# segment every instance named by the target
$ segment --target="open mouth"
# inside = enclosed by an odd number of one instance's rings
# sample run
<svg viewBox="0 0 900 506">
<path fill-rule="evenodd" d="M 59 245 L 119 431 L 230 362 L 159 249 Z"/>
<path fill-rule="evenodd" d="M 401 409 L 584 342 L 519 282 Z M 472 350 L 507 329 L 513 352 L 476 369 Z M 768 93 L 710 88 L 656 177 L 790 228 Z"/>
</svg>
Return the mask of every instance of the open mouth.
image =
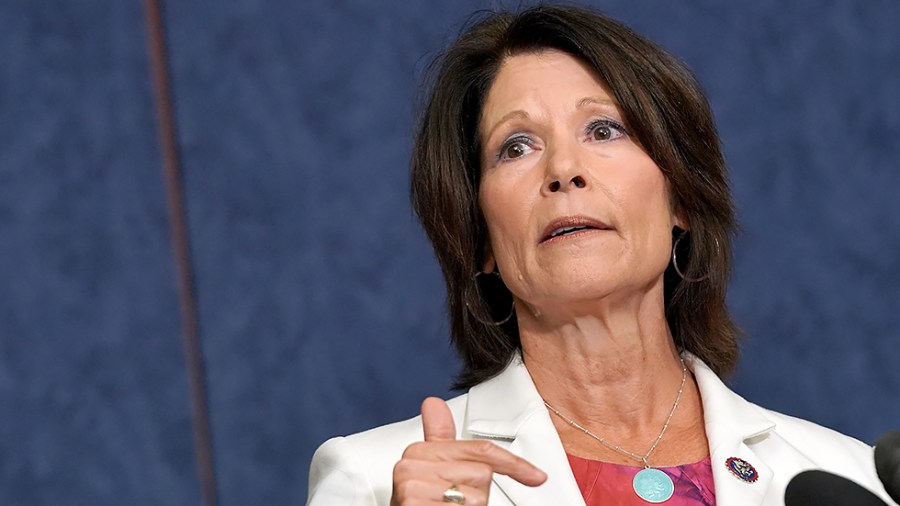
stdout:
<svg viewBox="0 0 900 506">
<path fill-rule="evenodd" d="M 555 230 L 545 239 L 551 239 L 557 237 L 568 235 L 584 230 L 595 229 L 595 227 L 585 226 L 574 226 L 572 227 L 562 227 Z"/>
<path fill-rule="evenodd" d="M 593 230 L 609 230 L 612 228 L 605 224 L 591 219 L 580 217 L 557 219 L 546 228 L 542 237 L 541 243 L 555 239 L 573 235 L 583 232 Z"/>
</svg>

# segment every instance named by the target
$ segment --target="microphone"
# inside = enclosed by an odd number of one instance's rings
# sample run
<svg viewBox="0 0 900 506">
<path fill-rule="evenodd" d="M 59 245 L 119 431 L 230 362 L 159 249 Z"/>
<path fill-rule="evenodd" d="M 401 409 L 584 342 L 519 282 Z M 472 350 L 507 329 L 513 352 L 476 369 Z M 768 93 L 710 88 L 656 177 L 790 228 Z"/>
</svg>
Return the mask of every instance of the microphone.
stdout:
<svg viewBox="0 0 900 506">
<path fill-rule="evenodd" d="M 852 481 L 843 477 L 820 470 L 810 470 L 799 473 L 789 482 L 785 492 L 785 506 L 888 506 L 878 496 Z"/>
<path fill-rule="evenodd" d="M 894 501 L 900 503 L 900 431 L 894 431 L 886 434 L 879 440 L 875 447 L 874 454 L 876 471 L 879 478 L 883 484 L 889 495 Z"/>
</svg>

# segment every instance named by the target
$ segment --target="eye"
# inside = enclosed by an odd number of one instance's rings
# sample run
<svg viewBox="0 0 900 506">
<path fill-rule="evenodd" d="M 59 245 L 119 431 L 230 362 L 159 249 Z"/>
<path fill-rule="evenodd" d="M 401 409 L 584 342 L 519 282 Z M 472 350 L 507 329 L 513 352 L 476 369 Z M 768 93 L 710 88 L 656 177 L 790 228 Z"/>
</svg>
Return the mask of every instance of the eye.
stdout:
<svg viewBox="0 0 900 506">
<path fill-rule="evenodd" d="M 609 119 L 600 119 L 592 122 L 588 125 L 586 133 L 589 140 L 600 142 L 608 142 L 628 135 L 624 127 L 619 123 Z"/>
<path fill-rule="evenodd" d="M 533 151 L 531 138 L 530 140 L 527 136 L 516 136 L 506 141 L 501 147 L 500 152 L 498 157 L 500 161 L 511 161 L 522 157 Z"/>
</svg>

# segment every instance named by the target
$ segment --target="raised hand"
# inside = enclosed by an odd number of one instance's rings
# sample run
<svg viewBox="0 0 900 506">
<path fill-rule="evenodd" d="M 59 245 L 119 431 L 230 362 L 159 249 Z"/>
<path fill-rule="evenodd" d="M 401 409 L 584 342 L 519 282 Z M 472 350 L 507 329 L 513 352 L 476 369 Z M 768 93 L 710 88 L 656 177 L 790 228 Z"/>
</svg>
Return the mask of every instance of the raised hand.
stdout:
<svg viewBox="0 0 900 506">
<path fill-rule="evenodd" d="M 443 400 L 431 396 L 423 402 L 421 409 L 424 437 L 424 441 L 411 444 L 405 450 L 401 459 L 394 467 L 391 506 L 407 506 L 431 504 L 446 504 L 444 493 L 453 486 L 464 496 L 466 506 L 487 506 L 493 472 L 503 474 L 525 485 L 534 486 L 542 484 L 546 479 L 546 474 L 532 464 L 487 440 L 456 440 L 456 428 L 449 408 Z"/>
</svg>

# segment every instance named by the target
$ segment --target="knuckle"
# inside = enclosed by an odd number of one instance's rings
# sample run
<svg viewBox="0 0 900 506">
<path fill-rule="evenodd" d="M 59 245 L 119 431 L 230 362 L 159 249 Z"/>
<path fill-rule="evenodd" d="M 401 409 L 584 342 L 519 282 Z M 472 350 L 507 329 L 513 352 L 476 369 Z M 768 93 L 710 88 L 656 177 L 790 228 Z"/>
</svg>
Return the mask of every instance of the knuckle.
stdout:
<svg viewBox="0 0 900 506">
<path fill-rule="evenodd" d="M 394 466 L 393 471 L 393 475 L 395 480 L 411 474 L 415 466 L 415 465 L 411 460 L 407 458 L 403 458 L 397 462 Z"/>
<path fill-rule="evenodd" d="M 481 463 L 477 463 L 473 469 L 474 470 L 473 477 L 473 484 L 479 488 L 488 489 L 492 481 L 493 475 L 493 470 L 491 466 Z"/>
<path fill-rule="evenodd" d="M 415 442 L 406 447 L 402 455 L 403 458 L 410 458 L 415 456 L 421 454 L 425 442 Z"/>
<path fill-rule="evenodd" d="M 482 456 L 489 456 L 494 455 L 497 451 L 498 447 L 493 443 L 489 441 L 485 440 L 474 441 L 471 446 L 471 450 L 474 454 Z"/>
</svg>

